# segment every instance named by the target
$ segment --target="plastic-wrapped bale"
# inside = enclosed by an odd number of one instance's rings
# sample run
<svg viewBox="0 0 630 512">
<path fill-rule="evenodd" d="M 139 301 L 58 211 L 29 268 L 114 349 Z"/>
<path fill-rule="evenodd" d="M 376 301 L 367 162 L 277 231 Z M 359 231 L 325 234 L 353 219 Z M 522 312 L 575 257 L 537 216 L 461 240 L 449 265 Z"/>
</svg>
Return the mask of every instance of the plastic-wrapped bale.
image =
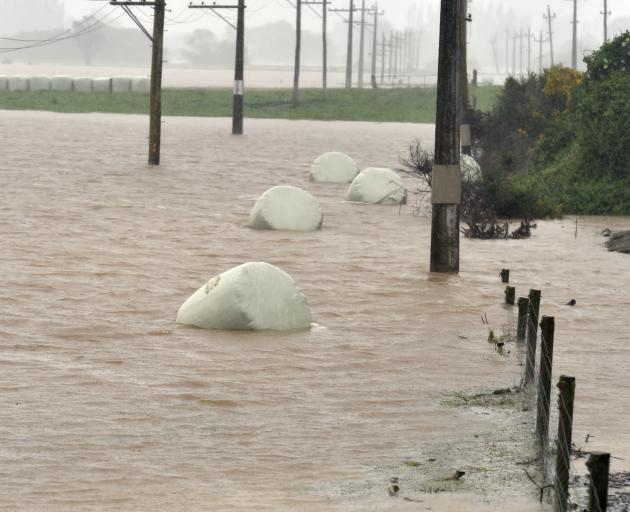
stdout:
<svg viewBox="0 0 630 512">
<path fill-rule="evenodd" d="M 238 330 L 285 330 L 309 328 L 312 321 L 312 317 L 306 298 L 296 285 L 292 277 L 279 268 L 265 262 L 248 262 L 213 277 L 186 300 L 179 310 L 176 321 L 181 324 L 189 325 L 209 329 Z"/>
<path fill-rule="evenodd" d="M 481 168 L 477 161 L 471 156 L 464 154 L 460 154 L 460 161 L 462 176 L 463 181 L 472 182 L 478 182 L 481 178 Z"/>
<path fill-rule="evenodd" d="M 259 229 L 309 231 L 318 229 L 322 226 L 323 217 L 319 203 L 309 192 L 296 187 L 283 185 L 269 188 L 257 201 L 251 210 L 248 223 L 251 228 Z"/>
<path fill-rule="evenodd" d="M 40 77 L 29 77 L 29 91 L 49 91 L 51 88 L 51 82 L 49 77 L 38 76 Z"/>
<path fill-rule="evenodd" d="M 8 77 L 5 75 L 0 75 L 0 91 L 4 91 L 7 90 L 8 86 Z"/>
<path fill-rule="evenodd" d="M 150 91 L 150 79 L 147 77 L 141 76 L 139 77 L 133 77 L 131 80 L 131 92 L 141 94 L 148 94 Z"/>
<path fill-rule="evenodd" d="M 73 81 L 72 77 L 66 76 L 55 76 L 51 78 L 51 89 L 54 91 L 72 91 L 73 87 Z"/>
<path fill-rule="evenodd" d="M 401 179 L 395 172 L 390 169 L 384 168 L 367 168 L 360 173 L 352 182 L 348 189 L 346 196 L 346 201 L 374 204 L 405 204 L 407 197 L 407 191 Z"/>
<path fill-rule="evenodd" d="M 73 90 L 77 92 L 87 93 L 92 92 L 92 77 L 79 77 L 73 79 Z"/>
<path fill-rule="evenodd" d="M 111 80 L 111 91 L 114 93 L 125 93 L 131 91 L 131 81 L 132 81 L 130 77 L 113 77 Z"/>
<path fill-rule="evenodd" d="M 312 163 L 309 178 L 311 181 L 320 182 L 345 183 L 350 183 L 356 176 L 359 172 L 359 168 L 356 162 L 352 158 L 345 154 L 340 152 L 329 152 L 321 155 Z"/>
<path fill-rule="evenodd" d="M 12 76 L 8 78 L 8 90 L 11 91 L 22 91 L 20 92 L 28 91 L 29 85 L 29 81 L 27 77 L 21 76 Z"/>
<path fill-rule="evenodd" d="M 99 93 L 111 93 L 111 78 L 93 78 L 92 81 L 92 92 Z"/>
</svg>

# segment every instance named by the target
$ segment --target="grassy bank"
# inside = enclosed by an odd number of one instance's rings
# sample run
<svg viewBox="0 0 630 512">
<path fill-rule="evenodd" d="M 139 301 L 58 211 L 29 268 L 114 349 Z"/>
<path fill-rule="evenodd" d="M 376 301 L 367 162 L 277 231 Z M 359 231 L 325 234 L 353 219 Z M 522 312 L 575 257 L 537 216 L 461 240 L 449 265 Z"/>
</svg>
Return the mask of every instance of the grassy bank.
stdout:
<svg viewBox="0 0 630 512">
<path fill-rule="evenodd" d="M 321 89 L 305 89 L 301 91 L 301 106 L 295 110 L 291 105 L 291 91 L 276 89 L 252 89 L 245 92 L 246 118 L 261 118 L 332 120 L 394 122 L 434 122 L 436 94 L 435 88 L 420 89 L 407 89 L 361 90 L 329 89 L 325 95 Z M 0 91 L 0 109 L 23 110 L 41 110 L 72 113 L 94 112 L 144 114 L 148 113 L 148 96 L 136 94 L 116 94 L 61 92 L 18 92 Z M 232 91 L 227 89 L 164 89 L 163 94 L 163 114 L 174 116 L 229 117 L 232 113 Z M 494 104 L 499 86 L 484 86 L 470 91 L 477 96 L 477 107 L 487 112 Z"/>
</svg>

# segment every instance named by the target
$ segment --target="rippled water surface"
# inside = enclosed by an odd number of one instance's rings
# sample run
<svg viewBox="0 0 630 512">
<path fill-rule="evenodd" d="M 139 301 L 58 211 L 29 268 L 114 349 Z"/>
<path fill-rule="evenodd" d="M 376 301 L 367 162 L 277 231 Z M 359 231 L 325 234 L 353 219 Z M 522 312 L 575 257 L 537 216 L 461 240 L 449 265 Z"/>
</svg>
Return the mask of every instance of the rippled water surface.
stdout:
<svg viewBox="0 0 630 512">
<path fill-rule="evenodd" d="M 377 207 L 344 203 L 345 186 L 306 182 L 311 159 L 328 150 L 346 151 L 364 165 L 393 166 L 415 136 L 431 145 L 433 128 L 429 125 L 271 121 L 247 121 L 245 137 L 229 136 L 230 120 L 165 118 L 161 167 L 145 166 L 148 123 L 146 117 L 0 112 L 0 210 L 0 392 L 0 507 L 4 510 L 429 510 L 540 510 L 528 481 L 512 496 L 421 495 L 417 503 L 389 497 L 377 468 L 393 467 L 431 444 L 468 442 L 481 432 L 512 428 L 509 418 L 498 419 L 465 409 L 441 407 L 438 398 L 448 391 L 485 387 L 492 389 L 517 383 L 522 369 L 516 356 L 502 357 L 489 347 L 481 313 L 499 330 L 512 313 L 504 309 L 497 270 L 509 267 L 519 296 L 534 287 L 542 289 L 542 313 L 556 316 L 555 372 L 577 376 L 575 439 L 580 443 L 590 433 L 589 447 L 618 454 L 613 469 L 630 469 L 630 361 L 628 319 L 630 312 L 630 256 L 606 252 L 599 233 L 604 226 L 630 228 L 629 219 L 580 218 L 576 240 L 574 219 L 539 222 L 532 239 L 519 241 L 462 241 L 460 275 L 447 277 L 428 274 L 430 223 L 426 217 L 412 215 L 412 207 Z M 276 333 L 212 332 L 174 324 L 178 306 L 210 276 L 249 260 L 267 261 L 291 273 L 308 298 L 318 327 L 306 332 Z M 319 198 L 325 215 L 323 230 L 314 233 L 256 232 L 244 226 L 254 199 L 269 187 L 280 183 L 302 186 Z M 455 467 L 471 464 L 464 449 L 448 463 Z M 562 305 L 573 297 L 578 303 L 572 308 Z"/>
</svg>

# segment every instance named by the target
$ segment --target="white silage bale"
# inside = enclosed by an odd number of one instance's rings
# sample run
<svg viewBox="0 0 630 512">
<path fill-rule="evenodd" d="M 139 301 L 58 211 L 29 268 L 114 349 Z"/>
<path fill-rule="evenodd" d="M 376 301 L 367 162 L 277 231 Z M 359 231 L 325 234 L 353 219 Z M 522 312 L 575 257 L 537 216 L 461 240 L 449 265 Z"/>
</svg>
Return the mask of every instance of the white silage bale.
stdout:
<svg viewBox="0 0 630 512">
<path fill-rule="evenodd" d="M 49 91 L 51 88 L 51 82 L 49 77 L 38 76 L 40 77 L 29 77 L 29 91 Z"/>
<path fill-rule="evenodd" d="M 367 168 L 360 173 L 352 182 L 346 194 L 346 200 L 356 202 L 375 204 L 405 204 L 407 197 L 407 191 L 400 177 L 393 170 L 386 168 Z"/>
<path fill-rule="evenodd" d="M 54 91 L 72 91 L 73 87 L 73 81 L 72 77 L 66 76 L 53 76 L 51 79 L 51 89 Z"/>
<path fill-rule="evenodd" d="M 238 330 L 290 330 L 310 327 L 312 316 L 305 297 L 297 287 L 291 276 L 279 268 L 265 262 L 248 262 L 213 277 L 184 302 L 177 313 L 177 323 L 209 329 Z"/>
<path fill-rule="evenodd" d="M 255 229 L 308 231 L 320 229 L 323 217 L 319 203 L 308 191 L 292 186 L 277 186 L 268 190 L 259 198 L 250 212 L 249 221 L 249 226 Z"/>
<path fill-rule="evenodd" d="M 12 76 L 8 78 L 8 91 L 19 91 L 23 92 L 29 90 L 29 81 L 27 77 L 21 76 Z"/>
<path fill-rule="evenodd" d="M 359 168 L 356 162 L 352 158 L 345 154 L 340 152 L 328 152 L 321 155 L 312 163 L 309 178 L 311 181 L 320 182 L 345 183 L 350 183 L 359 172 Z"/>
<path fill-rule="evenodd" d="M 92 77 L 78 77 L 73 79 L 73 90 L 76 92 L 87 93 L 92 92 Z"/>
<path fill-rule="evenodd" d="M 93 78 L 92 81 L 92 92 L 99 93 L 111 93 L 111 78 Z"/>
<path fill-rule="evenodd" d="M 141 76 L 139 77 L 133 77 L 131 80 L 131 92 L 141 94 L 148 94 L 150 91 L 150 79 L 147 77 Z"/>
<path fill-rule="evenodd" d="M 113 77 L 111 80 L 111 88 L 113 93 L 125 93 L 131 91 L 131 78 L 127 77 Z"/>
<path fill-rule="evenodd" d="M 460 154 L 460 163 L 462 174 L 462 180 L 470 182 L 478 182 L 481 178 L 481 168 L 479 164 L 472 156 L 464 154 Z"/>
</svg>

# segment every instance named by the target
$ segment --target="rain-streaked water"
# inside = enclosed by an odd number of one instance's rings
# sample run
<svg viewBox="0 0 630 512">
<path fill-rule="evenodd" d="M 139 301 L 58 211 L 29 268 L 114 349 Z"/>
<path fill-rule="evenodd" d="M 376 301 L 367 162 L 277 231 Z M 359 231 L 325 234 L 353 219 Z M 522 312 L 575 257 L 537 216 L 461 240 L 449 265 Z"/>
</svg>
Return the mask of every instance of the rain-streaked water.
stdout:
<svg viewBox="0 0 630 512">
<path fill-rule="evenodd" d="M 462 241 L 460 276 L 440 276 L 428 274 L 430 221 L 411 214 L 412 209 L 344 203 L 345 186 L 308 183 L 309 162 L 326 150 L 346 151 L 364 166 L 393 166 L 415 136 L 430 145 L 434 129 L 430 125 L 246 120 L 244 137 L 229 136 L 230 120 L 165 118 L 161 167 L 146 167 L 147 117 L 0 112 L 0 311 L 0 508 L 4 510 L 259 510 L 540 510 L 534 488 L 523 478 L 522 491 L 414 496 L 423 502 L 407 502 L 387 495 L 387 477 L 380 481 L 378 466 L 393 467 L 434 444 L 469 445 L 479 433 L 513 429 L 511 418 L 440 406 L 439 398 L 449 391 L 516 385 L 522 371 L 517 358 L 500 356 L 488 345 L 482 312 L 497 330 L 507 321 L 498 269 L 509 268 L 519 296 L 532 287 L 542 289 L 542 313 L 556 316 L 555 373 L 576 375 L 577 386 L 574 440 L 579 443 L 590 433 L 588 448 L 613 452 L 613 470 L 630 469 L 630 356 L 627 325 L 630 308 L 630 256 L 606 252 L 600 232 L 604 226 L 630 228 L 630 219 L 580 218 L 576 240 L 574 219 L 539 222 L 532 239 L 515 241 Z M 318 327 L 306 332 L 276 333 L 212 332 L 174 324 L 178 306 L 210 276 L 249 260 L 270 262 L 291 273 L 309 300 Z M 255 197 L 278 183 L 302 186 L 319 198 L 324 212 L 324 229 L 314 233 L 256 232 L 244 226 Z M 445 463 L 455 468 L 473 466 L 463 449 Z M 573 297 L 578 302 L 574 308 L 562 305 Z"/>
</svg>

